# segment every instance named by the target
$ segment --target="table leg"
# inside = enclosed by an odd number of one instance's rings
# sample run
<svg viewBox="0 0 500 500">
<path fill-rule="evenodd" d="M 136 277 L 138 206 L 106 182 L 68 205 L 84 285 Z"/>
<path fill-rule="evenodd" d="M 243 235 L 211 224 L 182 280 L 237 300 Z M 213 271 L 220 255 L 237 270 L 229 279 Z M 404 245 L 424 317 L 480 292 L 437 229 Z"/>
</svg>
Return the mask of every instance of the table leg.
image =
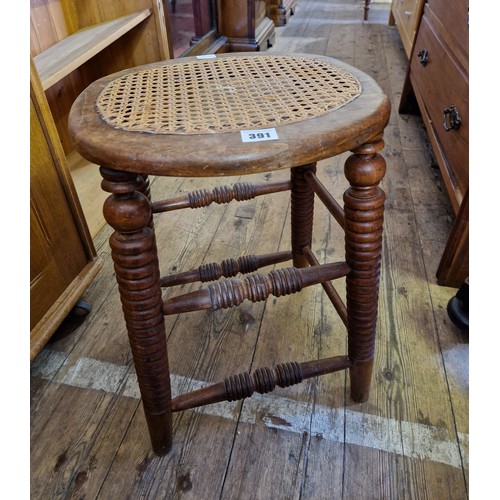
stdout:
<svg viewBox="0 0 500 500">
<path fill-rule="evenodd" d="M 159 455 L 167 453 L 172 444 L 171 394 L 166 339 L 155 234 L 152 228 L 152 212 L 145 177 L 101 167 L 102 183 L 103 190 L 112 193 L 104 203 L 104 215 L 107 221 L 115 230 L 110 239 L 110 246 L 131 348 L 145 414 L 154 451 Z"/>
<path fill-rule="evenodd" d="M 383 140 L 357 147 L 345 163 L 345 175 L 350 184 L 344 195 L 346 261 L 351 269 L 346 278 L 348 346 L 348 353 L 351 363 L 350 373 L 351 397 L 356 403 L 368 400 L 373 364 L 378 307 L 378 295 L 381 259 L 383 220 L 385 193 L 377 186 L 384 176 L 386 167 L 384 158 L 377 153 L 384 147 Z"/>
<path fill-rule="evenodd" d="M 309 264 L 308 260 L 302 249 L 305 247 L 311 247 L 312 239 L 313 218 L 314 208 L 314 199 L 315 195 L 313 190 L 307 182 L 304 175 L 308 171 L 316 172 L 316 163 L 299 167 L 295 167 L 291 169 L 291 230 L 293 261 L 294 267 L 307 267 Z"/>
<path fill-rule="evenodd" d="M 367 21 L 368 19 L 370 7 L 371 0 L 365 0 L 364 11 L 364 21 Z"/>
</svg>

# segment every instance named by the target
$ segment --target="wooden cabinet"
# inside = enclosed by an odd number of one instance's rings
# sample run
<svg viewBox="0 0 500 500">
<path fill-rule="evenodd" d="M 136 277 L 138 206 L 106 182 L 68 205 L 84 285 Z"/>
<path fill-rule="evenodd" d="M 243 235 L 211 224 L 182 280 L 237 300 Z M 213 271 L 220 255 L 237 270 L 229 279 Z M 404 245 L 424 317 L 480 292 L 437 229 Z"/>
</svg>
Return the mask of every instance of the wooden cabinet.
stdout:
<svg viewBox="0 0 500 500">
<path fill-rule="evenodd" d="M 175 57 L 182 57 L 242 51 L 258 51 L 263 50 L 272 45 L 275 37 L 274 29 L 276 20 L 274 16 L 283 14 L 287 19 L 291 14 L 291 9 L 295 4 L 295 0 L 189 0 L 178 7 L 174 7 L 177 2 L 169 0 L 170 8 L 167 17 L 167 23 L 173 43 L 173 53 Z M 276 8 L 273 10 L 273 1 Z"/>
<path fill-rule="evenodd" d="M 70 311 L 97 273 L 101 263 L 97 256 L 67 167 L 65 158 L 40 81 L 32 65 L 30 88 L 30 249 L 30 361 L 34 358 Z"/>
<path fill-rule="evenodd" d="M 30 50 L 57 130 L 92 237 L 103 227 L 102 202 L 106 194 L 100 190 L 100 177 L 97 167 L 85 161 L 73 151 L 73 146 L 67 130 L 67 121 L 70 108 L 77 96 L 93 81 L 108 74 L 130 67 L 170 58 L 170 51 L 162 0 L 129 0 L 125 2 L 114 0 L 103 2 L 99 0 L 30 0 Z"/>
<path fill-rule="evenodd" d="M 424 15 L 417 38 L 415 52 L 410 63 L 410 73 L 414 90 L 425 109 L 426 120 L 431 128 L 432 138 L 436 148 L 442 151 L 442 173 L 455 213 L 457 212 L 468 185 L 468 85 L 468 77 L 464 68 L 458 63 L 446 42 L 436 31 L 429 15 Z"/>
<path fill-rule="evenodd" d="M 220 36 L 227 37 L 225 51 L 232 52 L 264 50 L 274 43 L 275 33 L 275 26 L 273 22 L 270 18 L 270 0 L 217 0 L 218 24 L 218 32 Z"/>
<path fill-rule="evenodd" d="M 396 25 L 402 41 L 407 56 L 410 57 L 412 47 L 420 19 L 424 3 L 424 0 L 392 0 L 389 24 L 392 25 Z"/>
<path fill-rule="evenodd" d="M 76 97 L 93 81 L 107 74 L 132 66 L 169 58 L 169 49 L 162 0 L 101 1 L 97 0 L 30 0 L 31 99 L 30 224 L 30 318 L 31 326 L 30 359 L 34 358 L 74 306 L 97 273 L 100 265 L 91 239 L 105 223 L 102 214 L 102 203 L 106 195 L 100 188 L 100 176 L 97 166 L 84 161 L 74 150 L 67 128 L 69 110 Z"/>
<path fill-rule="evenodd" d="M 443 0 L 427 0 L 411 54 L 409 67 L 400 105 L 400 113 L 410 112 L 413 96 L 415 97 L 429 136 L 456 219 L 437 274 L 439 284 L 451 286 L 460 286 L 468 275 L 468 206 L 469 160 L 468 45 L 469 36 L 468 19 L 468 0 L 457 0 L 450 2 Z"/>
</svg>

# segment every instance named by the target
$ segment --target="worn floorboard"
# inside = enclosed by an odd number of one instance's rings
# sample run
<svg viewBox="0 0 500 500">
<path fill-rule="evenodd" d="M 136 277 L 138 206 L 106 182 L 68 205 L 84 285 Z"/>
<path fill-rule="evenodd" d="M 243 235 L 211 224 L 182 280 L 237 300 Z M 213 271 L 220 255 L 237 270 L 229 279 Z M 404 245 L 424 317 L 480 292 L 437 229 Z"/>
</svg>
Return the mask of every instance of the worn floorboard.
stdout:
<svg viewBox="0 0 500 500">
<path fill-rule="evenodd" d="M 106 226 L 95 236 L 95 243 L 105 266 L 82 297 L 93 306 L 86 318 L 69 318 L 31 365 L 31 499 L 97 498 L 101 499 L 172 498 L 195 499 L 460 499 L 468 497 L 468 340 L 448 319 L 445 306 L 456 290 L 436 285 L 435 274 L 453 218 L 420 116 L 401 115 L 397 112 L 407 61 L 396 27 L 388 27 L 389 3 L 372 2 L 368 23 L 363 21 L 363 2 L 356 0 L 298 0 L 295 12 L 287 25 L 278 29 L 272 52 L 307 52 L 333 56 L 374 76 L 393 102 L 390 121 L 385 133 L 387 174 L 381 185 L 387 194 L 378 331 L 372 389 L 369 400 L 362 405 L 350 402 L 348 374 L 343 371 L 235 403 L 221 403 L 174 415 L 174 445 L 168 457 L 156 457 L 151 451 L 107 242 L 112 230 Z M 173 393 L 179 394 L 238 373 L 283 362 L 307 360 L 346 353 L 346 330 L 320 287 L 310 287 L 298 294 L 213 313 L 201 312 L 166 319 Z M 280 193 L 243 203 L 167 213 L 155 218 L 161 269 L 163 275 L 231 257 L 289 249 L 289 195 Z M 322 205 L 316 204 L 313 246 L 320 262 L 343 260 L 343 234 Z M 214 185 L 218 180 L 152 178 L 151 189 L 155 199 Z M 345 155 L 318 163 L 318 176 L 339 201 L 347 186 L 342 172 Z M 244 178 L 260 182 L 286 178 L 286 171 Z M 342 296 L 345 288 L 341 279 L 337 288 Z M 198 285 L 178 287 L 186 291 Z"/>
</svg>

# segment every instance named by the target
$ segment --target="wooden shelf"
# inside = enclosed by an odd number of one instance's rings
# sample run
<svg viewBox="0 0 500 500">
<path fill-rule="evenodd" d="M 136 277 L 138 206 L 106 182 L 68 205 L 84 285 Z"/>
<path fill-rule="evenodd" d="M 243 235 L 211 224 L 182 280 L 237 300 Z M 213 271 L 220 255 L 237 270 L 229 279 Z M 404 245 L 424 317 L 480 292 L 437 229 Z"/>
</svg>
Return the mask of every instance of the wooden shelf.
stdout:
<svg viewBox="0 0 500 500">
<path fill-rule="evenodd" d="M 49 88 L 136 26 L 152 14 L 152 9 L 145 9 L 135 13 L 90 27 L 84 28 L 71 35 L 33 58 L 44 90 Z"/>
</svg>

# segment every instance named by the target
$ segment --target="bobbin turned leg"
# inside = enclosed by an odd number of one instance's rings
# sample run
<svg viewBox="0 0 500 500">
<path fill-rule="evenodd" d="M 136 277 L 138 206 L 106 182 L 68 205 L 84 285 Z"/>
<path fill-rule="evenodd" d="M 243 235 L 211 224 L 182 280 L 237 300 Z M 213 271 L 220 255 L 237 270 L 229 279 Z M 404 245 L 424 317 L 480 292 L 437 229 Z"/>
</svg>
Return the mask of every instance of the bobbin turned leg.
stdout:
<svg viewBox="0 0 500 500">
<path fill-rule="evenodd" d="M 102 188 L 106 191 L 112 193 L 104 203 L 104 215 L 107 221 L 115 230 L 110 239 L 111 250 L 132 353 L 153 449 L 158 456 L 167 453 L 171 447 L 172 435 L 170 382 L 159 272 L 155 237 L 152 227 L 152 217 L 151 204 L 147 196 L 147 186 L 142 176 L 113 170 L 101 166 Z"/>
<path fill-rule="evenodd" d="M 307 171 L 316 172 L 316 163 L 298 167 L 291 168 L 291 232 L 293 260 L 294 267 L 307 267 L 309 262 L 303 250 L 306 247 L 311 247 L 312 239 L 313 218 L 314 208 L 314 191 L 306 180 L 305 175 Z"/>
<path fill-rule="evenodd" d="M 351 269 L 346 278 L 348 347 L 348 355 L 351 362 L 350 372 L 351 398 L 358 403 L 368 400 L 372 373 L 378 306 L 378 294 L 381 258 L 382 232 L 385 194 L 378 186 L 385 173 L 385 160 L 378 153 L 384 146 L 383 140 L 373 142 L 356 148 L 345 164 L 345 176 L 351 185 L 344 194 L 346 261 Z"/>
</svg>

